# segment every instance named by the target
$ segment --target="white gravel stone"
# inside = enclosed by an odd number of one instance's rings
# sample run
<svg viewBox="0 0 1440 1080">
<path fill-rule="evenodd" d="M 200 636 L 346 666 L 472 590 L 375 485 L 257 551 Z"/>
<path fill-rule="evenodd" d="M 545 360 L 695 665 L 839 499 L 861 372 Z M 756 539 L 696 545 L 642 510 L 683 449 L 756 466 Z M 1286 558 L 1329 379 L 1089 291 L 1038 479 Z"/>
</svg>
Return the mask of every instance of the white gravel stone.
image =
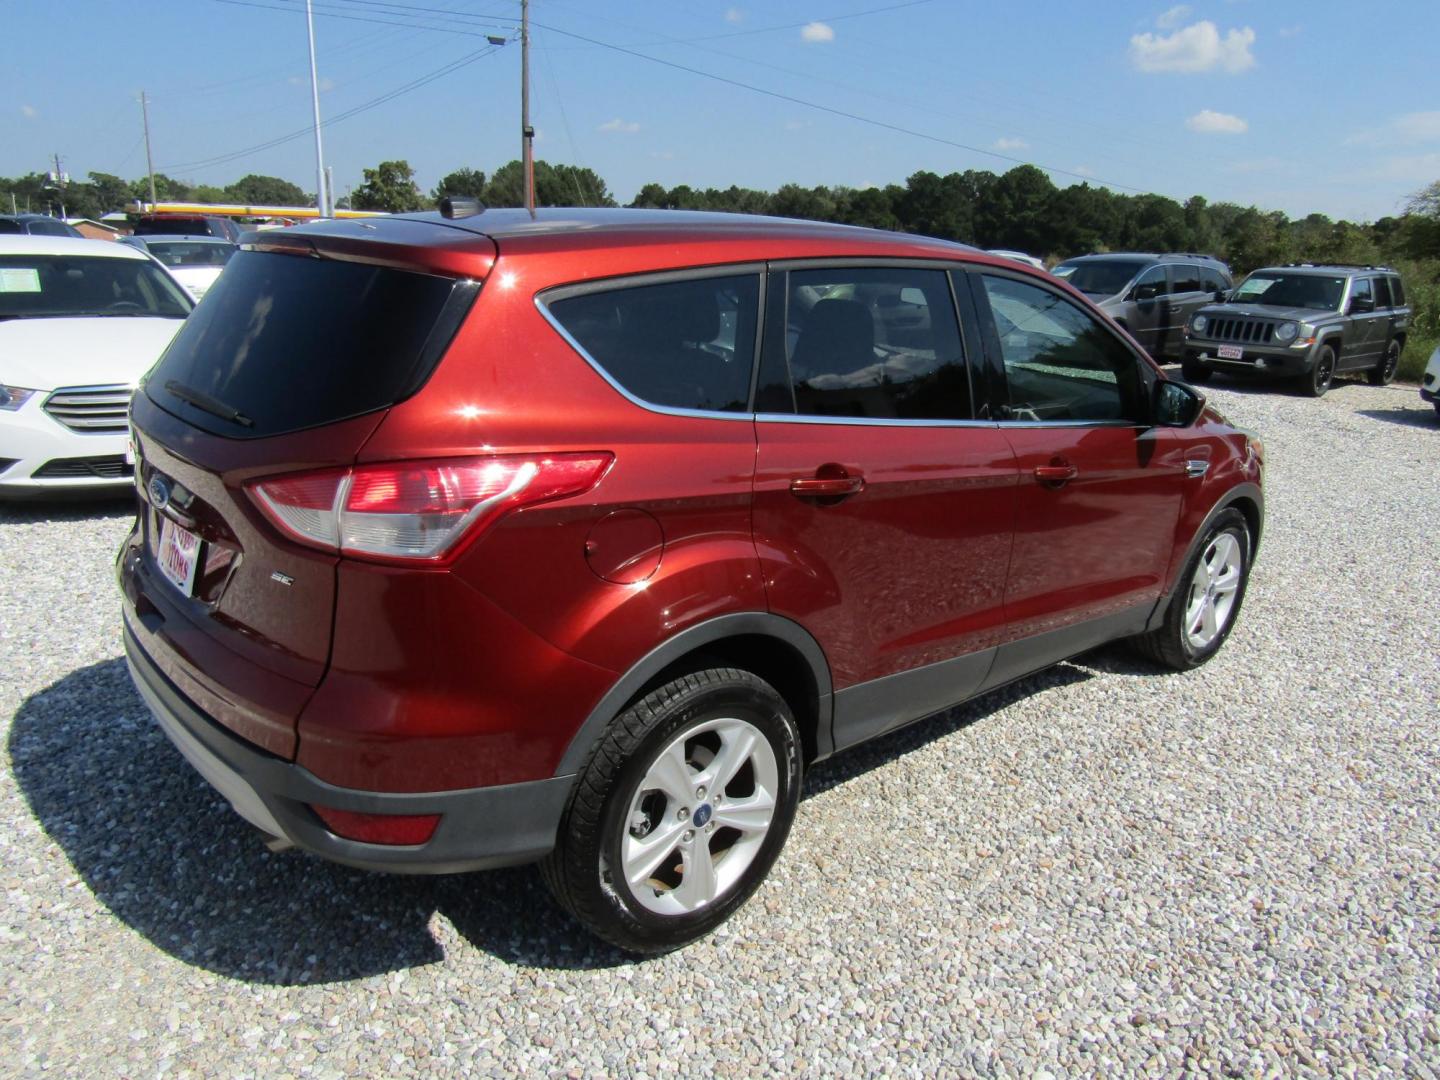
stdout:
<svg viewBox="0 0 1440 1080">
<path fill-rule="evenodd" d="M 1412 389 L 1343 383 L 1319 402 L 1217 380 L 1206 392 L 1236 422 L 1262 433 L 1267 447 L 1267 528 L 1240 624 L 1215 662 L 1187 675 L 1159 675 L 1116 646 L 1091 654 L 813 769 L 797 825 L 770 881 L 727 927 L 682 953 L 637 963 L 598 944 L 556 910 L 530 869 L 431 880 L 369 875 L 292 854 L 272 856 L 158 734 L 122 668 L 111 560 L 128 523 L 128 508 L 104 504 L 0 507 L 0 710 L 6 756 L 0 788 L 0 1056 L 9 1076 L 489 1076 L 936 1075 L 1434 1075 L 1440 1056 L 1440 427 Z"/>
</svg>

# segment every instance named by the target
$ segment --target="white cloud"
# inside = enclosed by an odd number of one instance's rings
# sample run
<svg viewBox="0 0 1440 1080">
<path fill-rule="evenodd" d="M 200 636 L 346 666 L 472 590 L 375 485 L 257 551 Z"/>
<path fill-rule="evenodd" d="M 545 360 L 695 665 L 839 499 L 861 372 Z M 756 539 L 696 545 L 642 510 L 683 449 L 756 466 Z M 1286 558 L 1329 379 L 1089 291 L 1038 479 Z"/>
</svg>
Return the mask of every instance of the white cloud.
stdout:
<svg viewBox="0 0 1440 1080">
<path fill-rule="evenodd" d="M 1167 35 L 1148 33 L 1133 35 L 1130 40 L 1130 53 L 1132 61 L 1139 71 L 1197 73 L 1219 68 L 1231 73 L 1243 71 L 1256 65 L 1251 48 L 1256 39 L 1255 31 L 1249 27 L 1227 31 L 1223 37 L 1213 22 L 1201 21 Z"/>
<path fill-rule="evenodd" d="M 1172 7 L 1156 18 L 1155 23 L 1158 28 L 1165 30 L 1173 30 L 1180 26 L 1190 14 L 1192 10 L 1188 4 L 1180 4 Z"/>
<path fill-rule="evenodd" d="M 630 121 L 625 121 L 617 117 L 600 125 L 597 130 L 609 133 L 616 133 L 633 134 L 639 131 L 641 126 L 638 122 Z"/>
<path fill-rule="evenodd" d="M 21 113 L 28 119 L 35 119 L 38 115 L 38 111 L 32 106 L 28 104 L 22 104 L 20 108 Z"/>
<path fill-rule="evenodd" d="M 1073 167 L 1072 172 L 1077 175 L 1083 177 L 1093 177 L 1095 174 L 1092 168 L 1084 164 L 1080 164 Z"/>
<path fill-rule="evenodd" d="M 1289 39 L 1299 36 L 1303 31 L 1303 26 L 1299 24 L 1279 28 L 1278 35 L 1283 39 Z"/>
<path fill-rule="evenodd" d="M 1028 149 L 1029 145 L 1027 141 L 1019 137 L 1001 137 L 994 142 L 993 148 L 1002 151 L 1011 151 Z"/>
<path fill-rule="evenodd" d="M 1440 110 L 1405 114 L 1393 118 L 1377 128 L 1355 133 L 1344 141 L 1351 145 L 1392 146 L 1407 146 L 1440 141 Z"/>
<path fill-rule="evenodd" d="M 1191 131 L 1207 134 L 1244 134 L 1248 129 L 1248 122 L 1237 116 L 1206 109 L 1186 119 L 1186 125 Z"/>
<path fill-rule="evenodd" d="M 834 40 L 835 34 L 833 28 L 825 23 L 817 21 L 806 24 L 801 30 L 800 35 L 803 41 L 809 43 L 827 43 Z"/>
<path fill-rule="evenodd" d="M 740 8 L 732 7 L 726 10 L 724 17 L 726 22 L 737 25 L 743 22 L 745 18 L 745 14 Z"/>
</svg>

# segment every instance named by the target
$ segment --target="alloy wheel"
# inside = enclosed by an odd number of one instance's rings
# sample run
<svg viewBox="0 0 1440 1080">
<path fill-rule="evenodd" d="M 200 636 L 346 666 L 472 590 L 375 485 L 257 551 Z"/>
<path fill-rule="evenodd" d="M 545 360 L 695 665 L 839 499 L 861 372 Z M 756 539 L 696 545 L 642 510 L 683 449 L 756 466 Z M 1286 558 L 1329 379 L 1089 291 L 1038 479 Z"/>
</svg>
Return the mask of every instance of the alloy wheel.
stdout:
<svg viewBox="0 0 1440 1080">
<path fill-rule="evenodd" d="M 685 915 L 704 908 L 733 888 L 759 853 L 774 820 L 780 788 L 779 765 L 769 739 L 755 726 L 739 718 L 713 718 L 691 727 L 671 740 L 649 765 L 632 797 L 620 849 L 620 870 L 638 904 L 660 915 Z"/>
<path fill-rule="evenodd" d="M 1191 582 L 1185 617 L 1186 638 L 1191 648 L 1199 652 L 1211 645 L 1226 628 L 1234 611 L 1237 594 L 1242 581 L 1243 556 L 1240 542 L 1232 532 L 1217 533 L 1198 562 Z"/>
</svg>

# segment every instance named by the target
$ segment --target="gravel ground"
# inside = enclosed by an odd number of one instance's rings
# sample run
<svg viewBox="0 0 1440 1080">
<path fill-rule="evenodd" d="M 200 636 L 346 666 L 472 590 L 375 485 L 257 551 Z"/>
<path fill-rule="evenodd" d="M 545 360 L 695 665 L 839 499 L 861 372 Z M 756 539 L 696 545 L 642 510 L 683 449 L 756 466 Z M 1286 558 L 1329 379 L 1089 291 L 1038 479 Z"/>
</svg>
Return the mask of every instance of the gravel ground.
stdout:
<svg viewBox="0 0 1440 1080">
<path fill-rule="evenodd" d="M 0 714 L 7 756 L 0 784 L 0 1073 L 105 1076 L 301 1076 L 552 1073 L 577 1075 L 852 1074 L 1104 1075 L 1130 1073 L 1433 1075 L 1440 1071 L 1440 755 L 1436 682 L 1440 642 L 1440 428 L 1412 389 L 1343 384 L 1317 402 L 1217 381 L 1209 394 L 1234 421 L 1261 431 L 1268 447 L 1268 528 L 1240 624 L 1217 660 L 1189 675 L 1157 675 L 1110 647 L 813 769 L 799 820 L 771 880 L 719 934 L 676 955 L 638 963 L 595 943 L 556 910 L 530 869 L 430 880 L 370 875 L 265 850 L 157 733 L 122 669 L 110 558 L 128 524 L 123 505 L 0 509 Z"/>
</svg>

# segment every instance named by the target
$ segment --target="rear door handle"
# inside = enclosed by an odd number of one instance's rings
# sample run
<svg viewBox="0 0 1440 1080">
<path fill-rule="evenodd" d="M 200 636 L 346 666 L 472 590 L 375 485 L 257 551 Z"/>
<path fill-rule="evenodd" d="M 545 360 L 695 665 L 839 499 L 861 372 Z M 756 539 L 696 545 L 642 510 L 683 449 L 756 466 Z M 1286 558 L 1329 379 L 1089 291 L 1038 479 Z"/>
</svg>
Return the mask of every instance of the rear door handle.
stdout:
<svg viewBox="0 0 1440 1080">
<path fill-rule="evenodd" d="M 1069 463 L 1043 466 L 1034 467 L 1034 475 L 1037 481 L 1043 484 L 1061 485 L 1075 478 L 1078 474 L 1077 467 Z"/>
<path fill-rule="evenodd" d="M 825 477 L 808 477 L 792 479 L 790 483 L 790 492 L 797 497 L 806 498 L 840 498 L 859 493 L 864 488 L 864 478 L 859 476 Z"/>
</svg>

